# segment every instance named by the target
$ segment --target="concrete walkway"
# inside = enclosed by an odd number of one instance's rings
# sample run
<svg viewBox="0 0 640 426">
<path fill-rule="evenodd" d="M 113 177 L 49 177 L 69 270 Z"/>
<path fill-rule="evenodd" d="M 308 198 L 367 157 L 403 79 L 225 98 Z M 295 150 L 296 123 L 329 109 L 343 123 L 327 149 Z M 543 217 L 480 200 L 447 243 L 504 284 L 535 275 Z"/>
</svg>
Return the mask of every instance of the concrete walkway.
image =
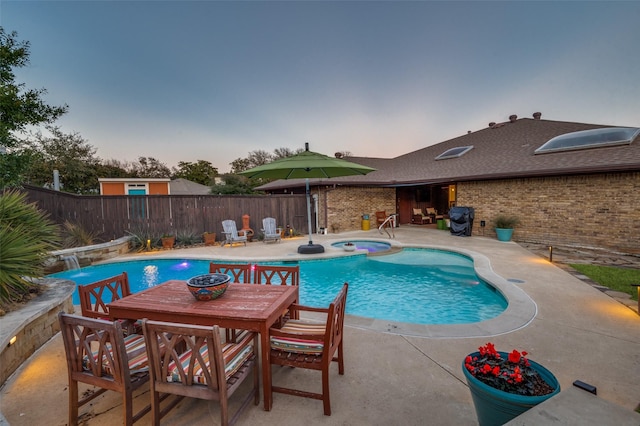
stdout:
<svg viewBox="0 0 640 426">
<path fill-rule="evenodd" d="M 472 255 L 482 277 L 491 279 L 519 309 L 488 324 L 481 323 L 448 330 L 431 326 L 402 325 L 398 328 L 348 316 L 345 334 L 346 374 L 340 377 L 334 367 L 330 377 L 333 416 L 324 417 L 320 401 L 274 393 L 273 411 L 264 412 L 262 406 L 250 407 L 239 419 L 238 425 L 424 425 L 477 425 L 472 400 L 460 368 L 464 356 L 490 340 L 500 350 L 509 351 L 514 348 L 528 351 L 530 358 L 544 365 L 555 374 L 564 390 L 571 388 L 573 381 L 578 380 L 597 386 L 599 399 L 617 408 L 611 412 L 634 416 L 632 411 L 640 402 L 640 317 L 635 311 L 534 253 L 513 242 L 503 243 L 491 238 L 452 236 L 449 232 L 403 225 L 395 230 L 395 238 L 390 240 L 376 230 L 314 236 L 314 243 L 322 243 L 327 249 L 324 257 L 338 252 L 329 246 L 332 241 L 348 239 L 380 239 L 401 245 L 449 248 Z M 0 410 L 10 425 L 63 425 L 67 423 L 67 381 L 63 347 L 58 334 L 15 373 L 0 391 Z M 306 243 L 305 237 L 274 244 L 251 243 L 244 247 L 206 247 L 155 253 L 167 257 L 262 260 L 298 258 L 297 246 Z M 186 399 L 162 421 L 167 425 L 219 424 L 219 411 L 216 403 Z M 113 425 L 121 422 L 121 404 L 118 394 L 108 394 L 98 398 L 94 404 L 81 410 L 88 425 Z M 320 379 L 318 372 L 274 368 L 274 383 L 305 385 L 311 390 L 319 389 Z M 148 391 L 140 391 L 135 402 L 141 406 L 149 402 Z M 150 424 L 148 414 L 138 424 Z M 610 424 L 621 424 L 614 415 Z"/>
</svg>

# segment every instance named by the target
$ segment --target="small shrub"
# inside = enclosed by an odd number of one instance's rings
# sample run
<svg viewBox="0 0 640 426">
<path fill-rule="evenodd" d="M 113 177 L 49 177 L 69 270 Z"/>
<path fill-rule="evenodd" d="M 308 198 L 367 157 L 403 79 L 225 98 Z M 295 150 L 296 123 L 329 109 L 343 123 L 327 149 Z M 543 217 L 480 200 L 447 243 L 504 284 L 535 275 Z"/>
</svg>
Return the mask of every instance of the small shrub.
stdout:
<svg viewBox="0 0 640 426">
<path fill-rule="evenodd" d="M 144 251 L 148 249 L 147 245 L 152 246 L 157 246 L 160 242 L 160 237 L 154 234 L 147 230 L 136 230 L 134 231 L 126 231 L 131 237 L 129 244 L 131 249 L 135 251 Z"/>
<path fill-rule="evenodd" d="M 66 248 L 80 247 L 94 244 L 97 238 L 97 233 L 85 230 L 81 225 L 72 223 L 68 221 L 63 224 L 63 247 Z"/>
<path fill-rule="evenodd" d="M 510 229 L 518 225 L 520 221 L 518 217 L 514 216 L 503 215 L 499 215 L 493 220 L 494 228 Z"/>
<path fill-rule="evenodd" d="M 27 203 L 26 195 L 15 190 L 9 190 L 0 195 L 0 306 L 9 308 L 12 303 L 27 300 L 32 292 L 37 291 L 38 286 L 30 282 L 30 278 L 38 278 L 44 275 L 43 262 L 48 252 L 59 247 L 59 227 L 50 221 L 45 213 L 38 209 L 35 203 Z"/>
<path fill-rule="evenodd" d="M 190 246 L 202 241 L 202 238 L 194 233 L 189 231 L 181 231 L 177 233 L 176 240 L 178 244 L 183 245 Z"/>
</svg>

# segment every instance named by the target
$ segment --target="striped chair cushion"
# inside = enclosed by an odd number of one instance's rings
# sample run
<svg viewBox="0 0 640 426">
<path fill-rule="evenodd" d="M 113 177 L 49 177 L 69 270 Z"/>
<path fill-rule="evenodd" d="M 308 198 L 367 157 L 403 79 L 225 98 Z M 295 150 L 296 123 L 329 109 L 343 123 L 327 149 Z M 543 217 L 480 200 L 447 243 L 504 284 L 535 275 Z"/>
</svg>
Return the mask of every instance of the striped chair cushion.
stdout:
<svg viewBox="0 0 640 426">
<path fill-rule="evenodd" d="M 271 349 L 304 354 L 321 355 L 324 345 L 323 341 L 304 339 L 304 335 L 325 335 L 325 324 L 313 323 L 297 320 L 289 320 L 284 324 L 280 330 L 284 332 L 300 335 L 299 338 L 276 336 L 270 337 Z"/>
<path fill-rule="evenodd" d="M 124 344 L 128 359 L 129 368 L 131 374 L 148 371 L 149 367 L 144 338 L 144 335 L 132 334 L 124 337 Z M 106 356 L 103 356 L 102 363 L 102 367 L 105 374 L 109 375 L 113 375 L 113 372 Z M 83 368 L 86 370 L 90 370 L 90 366 L 88 364 L 88 358 L 85 354 L 83 361 Z M 97 361 L 98 355 L 97 351 L 92 354 L 94 360 Z M 111 351 L 110 344 L 107 345 Z"/>
<path fill-rule="evenodd" d="M 225 378 L 227 380 L 237 372 L 245 362 L 253 356 L 254 352 L 253 345 L 248 345 L 239 353 L 234 357 L 230 359 L 229 352 L 237 345 L 232 343 L 224 343 L 222 350 L 225 363 Z M 186 375 L 187 374 L 192 351 L 188 350 L 180 355 L 180 367 L 176 364 L 175 360 L 170 363 L 168 368 L 169 374 L 167 378 L 167 382 L 181 382 L 181 377 L 178 368 L 182 368 Z M 206 378 L 203 373 L 202 367 L 196 358 L 194 366 L 194 377 L 193 382 L 197 384 L 206 384 Z M 205 363 L 205 368 L 209 369 L 210 363 L 207 345 L 203 345 L 200 349 L 200 353 Z"/>
</svg>

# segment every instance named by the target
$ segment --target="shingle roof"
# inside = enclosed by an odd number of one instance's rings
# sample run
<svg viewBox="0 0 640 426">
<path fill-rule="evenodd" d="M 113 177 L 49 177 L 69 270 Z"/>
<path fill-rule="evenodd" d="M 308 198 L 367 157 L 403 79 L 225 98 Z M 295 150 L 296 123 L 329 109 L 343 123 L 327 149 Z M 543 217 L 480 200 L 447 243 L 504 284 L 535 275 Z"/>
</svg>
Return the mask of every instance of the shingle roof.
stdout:
<svg viewBox="0 0 640 426">
<path fill-rule="evenodd" d="M 208 186 L 204 185 L 182 178 L 178 178 L 170 182 L 170 190 L 172 195 L 201 195 L 210 194 L 211 188 Z"/>
<path fill-rule="evenodd" d="M 316 179 L 309 180 L 314 184 L 322 183 L 333 184 L 397 186 L 471 180 L 540 176 L 553 176 L 582 173 L 606 172 L 640 170 L 640 136 L 629 145 L 597 148 L 535 155 L 534 151 L 550 139 L 562 134 L 611 126 L 535 119 L 524 118 L 502 123 L 391 159 L 360 157 L 349 157 L 350 161 L 378 169 L 367 175 L 320 180 Z M 437 156 L 451 148 L 471 145 L 475 147 L 461 157 L 435 161 Z M 301 180 L 275 181 L 258 188 L 264 190 L 269 190 L 287 187 L 297 187 L 305 182 Z"/>
</svg>

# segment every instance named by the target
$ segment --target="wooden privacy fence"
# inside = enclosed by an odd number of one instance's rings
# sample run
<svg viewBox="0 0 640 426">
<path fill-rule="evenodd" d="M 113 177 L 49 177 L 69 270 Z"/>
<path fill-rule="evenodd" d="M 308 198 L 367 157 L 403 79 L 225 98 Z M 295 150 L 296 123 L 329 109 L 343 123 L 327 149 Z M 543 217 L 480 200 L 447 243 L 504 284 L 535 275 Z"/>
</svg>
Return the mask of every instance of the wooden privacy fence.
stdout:
<svg viewBox="0 0 640 426">
<path fill-rule="evenodd" d="M 263 217 L 274 217 L 278 225 L 284 227 L 289 224 L 297 233 L 308 233 L 306 204 L 305 195 L 295 194 L 277 195 L 166 195 L 126 196 L 93 196 L 77 195 L 24 185 L 29 201 L 34 202 L 43 210 L 49 213 L 52 220 L 57 223 L 62 224 L 66 221 L 79 225 L 84 229 L 98 234 L 106 241 L 126 236 L 127 232 L 136 233 L 145 232 L 152 235 L 191 233 L 199 235 L 205 232 L 215 232 L 218 236 L 222 235 L 222 221 L 228 219 L 236 220 L 238 230 L 243 227 L 242 215 L 250 215 L 250 228 L 259 236 Z"/>
</svg>

